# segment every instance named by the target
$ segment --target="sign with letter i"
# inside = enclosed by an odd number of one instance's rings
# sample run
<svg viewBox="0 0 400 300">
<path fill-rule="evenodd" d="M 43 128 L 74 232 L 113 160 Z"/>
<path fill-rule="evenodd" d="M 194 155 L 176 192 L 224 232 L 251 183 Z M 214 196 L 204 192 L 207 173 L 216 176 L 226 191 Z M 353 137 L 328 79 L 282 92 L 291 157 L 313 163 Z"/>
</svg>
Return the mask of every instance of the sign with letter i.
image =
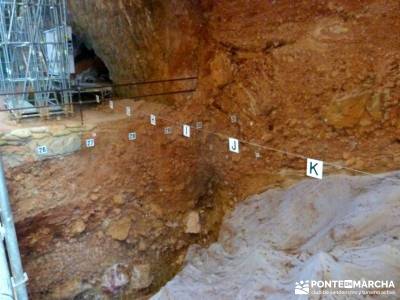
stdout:
<svg viewBox="0 0 400 300">
<path fill-rule="evenodd" d="M 183 136 L 188 137 L 186 138 L 190 138 L 190 126 L 185 124 L 183 126 Z"/>
<path fill-rule="evenodd" d="M 150 117 L 150 121 L 151 125 L 155 126 L 156 124 L 156 116 L 153 114 L 151 114 Z"/>
<path fill-rule="evenodd" d="M 323 161 L 312 159 L 307 158 L 306 174 L 307 176 L 319 179 L 322 179 L 323 177 Z"/>
<path fill-rule="evenodd" d="M 109 104 L 110 109 L 114 109 L 114 104 L 112 100 L 111 101 L 110 99 Z"/>
<path fill-rule="evenodd" d="M 239 140 L 234 138 L 229 138 L 229 151 L 236 153 L 237 153 L 241 152 L 239 150 Z"/>
</svg>

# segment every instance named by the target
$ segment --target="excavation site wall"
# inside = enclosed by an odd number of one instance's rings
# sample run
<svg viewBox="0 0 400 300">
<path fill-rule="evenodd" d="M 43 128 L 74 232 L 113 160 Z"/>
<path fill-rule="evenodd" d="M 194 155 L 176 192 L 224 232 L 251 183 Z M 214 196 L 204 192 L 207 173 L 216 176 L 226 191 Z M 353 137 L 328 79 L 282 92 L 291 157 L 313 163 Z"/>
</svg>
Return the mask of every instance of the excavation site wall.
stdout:
<svg viewBox="0 0 400 300">
<path fill-rule="evenodd" d="M 325 175 L 345 175 L 380 174 L 400 169 L 400 22 L 400 3 L 394 0 L 340 1 L 187 1 L 69 0 L 69 12 L 74 31 L 104 62 L 114 83 L 195 76 L 194 91 L 182 94 L 129 99 L 132 91 L 126 88 L 117 92 L 112 110 L 107 102 L 86 107 L 81 118 L 78 109 L 74 117 L 59 120 L 13 123 L 1 128 L 0 147 L 6 166 L 7 182 L 13 207 L 24 266 L 29 276 L 29 291 L 32 299 L 120 299 L 151 296 L 183 268 L 182 282 L 188 282 L 184 263 L 188 247 L 194 244 L 206 247 L 217 240 L 223 217 L 248 197 L 275 188 L 287 188 L 305 178 L 307 157 L 326 161 Z M 277 222 L 301 219 L 300 212 L 292 208 L 282 218 L 266 215 Z M 240 153 L 229 152 L 228 137 L 240 139 Z M 260 204 L 266 209 L 276 202 L 267 193 Z M 192 126 L 190 139 L 182 135 L 183 123 Z M 289 230 L 280 232 L 283 242 L 293 235 Z M 47 153 L 38 154 L 37 147 L 47 145 Z M 149 122 L 151 113 L 158 118 L 155 126 Z M 310 182 L 318 193 L 320 180 Z M 166 287 L 179 293 L 174 281 Z M 291 245 L 290 251 L 296 252 L 302 243 Z M 333 264 L 328 256 L 315 256 Z M 128 140 L 131 132 L 136 132 L 136 139 Z M 131 117 L 126 114 L 127 105 L 132 109 Z M 206 273 L 203 269 L 198 278 L 202 280 Z M 265 224 L 261 233 L 271 229 Z M 145 92 L 152 92 L 152 86 L 147 86 Z"/>
</svg>

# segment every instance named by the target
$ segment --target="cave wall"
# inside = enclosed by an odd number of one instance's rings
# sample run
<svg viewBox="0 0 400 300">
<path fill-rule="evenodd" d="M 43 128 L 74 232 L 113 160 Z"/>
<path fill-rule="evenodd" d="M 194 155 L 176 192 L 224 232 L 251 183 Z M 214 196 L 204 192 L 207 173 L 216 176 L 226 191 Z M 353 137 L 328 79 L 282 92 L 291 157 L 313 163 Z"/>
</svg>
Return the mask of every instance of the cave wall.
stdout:
<svg viewBox="0 0 400 300">
<path fill-rule="evenodd" d="M 118 83 L 152 79 L 159 79 L 190 76 L 197 73 L 199 37 L 201 13 L 195 1 L 176 1 L 120 0 L 116 1 L 102 0 L 69 0 L 68 5 L 70 19 L 76 34 L 80 36 L 87 46 L 94 49 L 98 56 L 102 58 L 110 72 L 110 76 L 113 81 Z"/>
<path fill-rule="evenodd" d="M 400 40 L 395 30 L 400 25 L 398 1 L 367 1 L 209 1 L 203 4 L 206 11 L 206 33 L 203 37 L 202 60 L 198 94 L 198 98 L 207 110 L 206 117 L 213 129 L 270 147 L 321 159 L 351 168 L 374 172 L 398 169 L 400 164 L 398 136 L 400 132 L 399 112 L 400 88 L 399 74 L 400 66 Z M 240 195 L 255 191 L 259 178 L 290 173 L 293 169 L 304 170 L 304 160 L 262 149 L 243 145 L 243 153 L 235 162 L 216 159 L 214 165 L 221 172 L 221 176 L 241 183 L 237 190 Z M 232 114 L 238 115 L 239 123 L 231 124 L 228 117 Z M 263 159 L 255 160 L 253 151 L 259 151 Z M 337 168 L 327 172 L 341 172 Z"/>
<path fill-rule="evenodd" d="M 295 152 L 334 161 L 343 161 L 346 166 L 368 169 L 395 169 L 400 159 L 397 155 L 399 126 L 399 54 L 400 40 L 395 31 L 399 24 L 399 3 L 395 1 L 369 0 L 361 1 L 330 1 L 117 1 L 70 1 L 70 8 L 74 26 L 95 49 L 110 69 L 113 79 L 117 81 L 150 78 L 166 78 L 181 75 L 199 75 L 198 88 L 190 101 L 182 100 L 175 103 L 186 119 L 202 118 L 213 129 Z M 277 154 L 267 153 L 272 161 L 272 169 L 299 166 L 301 162 L 278 162 Z M 228 117 L 232 114 L 238 115 L 239 123 L 231 124 Z M 366 152 L 377 153 L 373 159 Z"/>
</svg>

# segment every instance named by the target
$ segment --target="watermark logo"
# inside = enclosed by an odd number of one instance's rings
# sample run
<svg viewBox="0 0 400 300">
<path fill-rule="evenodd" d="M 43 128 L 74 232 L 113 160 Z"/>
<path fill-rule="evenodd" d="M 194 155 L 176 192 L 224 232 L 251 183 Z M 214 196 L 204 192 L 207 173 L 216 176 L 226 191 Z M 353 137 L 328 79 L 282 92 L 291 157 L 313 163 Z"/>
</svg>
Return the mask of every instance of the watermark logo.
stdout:
<svg viewBox="0 0 400 300">
<path fill-rule="evenodd" d="M 305 280 L 307 281 L 302 281 L 296 282 L 295 289 L 295 294 L 298 295 L 308 295 L 310 289 L 309 280 Z"/>
<path fill-rule="evenodd" d="M 330 280 L 326 281 L 322 280 L 307 280 L 303 281 L 295 282 L 295 295 L 319 295 L 324 294 L 347 295 L 392 295 L 396 294 L 394 281 L 390 280 Z"/>
</svg>

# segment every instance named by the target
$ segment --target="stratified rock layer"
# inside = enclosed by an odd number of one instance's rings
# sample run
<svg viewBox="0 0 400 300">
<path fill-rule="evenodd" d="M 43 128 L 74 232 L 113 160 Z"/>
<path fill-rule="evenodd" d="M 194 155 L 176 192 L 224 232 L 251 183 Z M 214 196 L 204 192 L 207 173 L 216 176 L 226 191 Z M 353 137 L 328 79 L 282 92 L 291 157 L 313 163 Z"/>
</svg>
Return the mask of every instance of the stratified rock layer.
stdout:
<svg viewBox="0 0 400 300">
<path fill-rule="evenodd" d="M 295 282 L 303 280 L 393 280 L 396 284 L 400 276 L 400 174 L 379 178 L 365 177 L 332 176 L 320 182 L 312 180 L 304 181 L 286 190 L 276 189 L 251 197 L 239 205 L 223 224 L 218 242 L 211 245 L 207 250 L 193 245 L 187 254 L 187 263 L 183 270 L 156 295 L 152 299 L 297 299 L 294 293 Z M 343 295 L 327 295 L 322 299 L 343 299 Z M 373 299 L 397 299 L 395 295 L 389 296 L 378 295 Z M 364 296 L 354 296 L 350 299 L 364 299 Z M 308 299 L 321 299 L 316 294 Z M 400 286 L 391 292 L 400 292 Z"/>
</svg>

